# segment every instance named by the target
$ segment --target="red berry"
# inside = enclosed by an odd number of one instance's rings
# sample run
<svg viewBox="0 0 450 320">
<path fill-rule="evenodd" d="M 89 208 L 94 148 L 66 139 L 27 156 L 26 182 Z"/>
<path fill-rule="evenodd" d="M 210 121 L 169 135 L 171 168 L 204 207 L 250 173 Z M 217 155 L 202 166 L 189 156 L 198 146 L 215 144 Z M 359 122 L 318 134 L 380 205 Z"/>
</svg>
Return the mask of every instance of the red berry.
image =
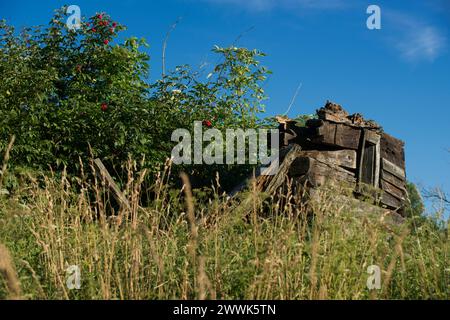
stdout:
<svg viewBox="0 0 450 320">
<path fill-rule="evenodd" d="M 211 121 L 207 120 L 205 120 L 202 122 L 203 126 L 209 127 L 213 126 L 212 125 Z"/>
<path fill-rule="evenodd" d="M 117 25 L 117 23 L 115 22 L 111 25 L 115 28 Z"/>
<path fill-rule="evenodd" d="M 97 31 L 95 30 L 97 29 L 93 28 L 90 30 L 95 33 Z"/>
<path fill-rule="evenodd" d="M 101 20 L 102 20 L 103 16 L 104 15 L 100 14 L 96 17 Z"/>
<path fill-rule="evenodd" d="M 108 45 L 109 44 L 109 40 L 105 39 L 104 42 L 105 45 Z"/>
<path fill-rule="evenodd" d="M 106 111 L 108 109 L 108 105 L 106 103 L 102 103 L 101 105 L 101 109 L 102 111 Z"/>
</svg>

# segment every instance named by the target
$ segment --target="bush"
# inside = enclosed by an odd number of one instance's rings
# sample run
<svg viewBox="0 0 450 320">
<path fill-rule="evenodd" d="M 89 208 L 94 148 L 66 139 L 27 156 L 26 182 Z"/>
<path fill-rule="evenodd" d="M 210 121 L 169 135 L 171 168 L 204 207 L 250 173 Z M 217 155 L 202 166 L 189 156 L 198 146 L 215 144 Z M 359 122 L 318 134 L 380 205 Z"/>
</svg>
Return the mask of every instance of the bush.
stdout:
<svg viewBox="0 0 450 320">
<path fill-rule="evenodd" d="M 19 34 L 3 21 L 0 25 L 0 73 L 4 76 L 0 86 L 0 149 L 4 149 L 11 135 L 15 134 L 17 139 L 12 154 L 12 164 L 41 169 L 56 168 L 66 166 L 69 172 L 78 172 L 79 158 L 84 162 L 91 157 L 99 157 L 111 168 L 120 168 L 128 158 L 145 159 L 144 166 L 156 172 L 170 153 L 174 144 L 170 140 L 172 131 L 177 128 L 192 129 L 193 121 L 207 120 L 212 126 L 221 130 L 232 127 L 253 128 L 261 124 L 256 115 L 264 109 L 261 102 L 265 97 L 260 83 L 265 80 L 268 70 L 259 66 L 257 58 L 265 55 L 259 51 L 233 47 L 227 48 L 214 47 L 214 52 L 221 55 L 221 61 L 204 80 L 187 66 L 177 67 L 175 71 L 152 84 L 148 84 L 149 57 L 142 49 L 147 46 L 146 42 L 132 37 L 119 44 L 114 43 L 115 36 L 126 28 L 106 14 L 100 13 L 88 19 L 83 19 L 79 30 L 69 30 L 65 23 L 66 16 L 63 8 L 58 10 L 47 27 L 28 28 Z M 220 168 L 208 168 L 207 175 L 211 176 L 211 171 L 228 169 L 224 166 Z M 193 173 L 201 171 L 206 176 L 205 170 L 183 168 Z"/>
<path fill-rule="evenodd" d="M 9 136 L 15 134 L 17 139 L 12 158 L 14 162 L 34 167 L 46 168 L 50 165 L 64 164 L 70 168 L 75 168 L 79 157 L 85 158 L 90 152 L 96 157 L 117 159 L 121 161 L 127 158 L 128 153 L 140 154 L 148 144 L 146 138 L 154 124 L 151 115 L 152 105 L 146 97 L 147 84 L 143 80 L 148 68 L 147 64 L 148 56 L 138 50 L 145 42 L 132 38 L 125 41 L 123 45 L 113 46 L 109 44 L 124 27 L 113 21 L 106 14 L 99 14 L 91 18 L 78 31 L 69 31 L 63 21 L 64 17 L 60 9 L 52 20 L 47 28 L 27 29 L 16 37 L 14 28 L 8 27 L 4 22 L 1 26 L 0 69 L 5 78 L 0 85 L 1 131 L 1 141 L 7 141 Z"/>
</svg>

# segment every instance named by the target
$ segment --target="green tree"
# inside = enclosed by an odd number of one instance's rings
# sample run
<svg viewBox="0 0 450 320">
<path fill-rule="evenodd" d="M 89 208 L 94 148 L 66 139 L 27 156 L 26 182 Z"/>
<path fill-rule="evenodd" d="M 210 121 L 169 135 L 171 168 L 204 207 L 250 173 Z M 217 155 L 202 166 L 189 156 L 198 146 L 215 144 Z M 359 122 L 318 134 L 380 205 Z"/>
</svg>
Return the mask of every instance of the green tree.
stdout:
<svg viewBox="0 0 450 320">
<path fill-rule="evenodd" d="M 57 10 L 49 25 L 25 29 L 19 33 L 4 21 L 0 22 L 0 71 L 3 77 L 0 87 L 0 149 L 4 149 L 11 135 L 16 135 L 16 142 L 12 152 L 11 164 L 41 169 L 56 168 L 64 165 L 72 172 L 78 170 L 79 158 L 86 162 L 90 157 L 99 157 L 111 168 L 117 169 L 125 163 L 129 157 L 139 160 L 145 158 L 144 166 L 156 171 L 170 154 L 172 148 L 171 133 L 178 128 L 192 129 L 194 121 L 204 121 L 206 126 L 224 130 L 228 128 L 255 128 L 263 124 L 257 115 L 264 110 L 262 102 L 266 97 L 262 85 L 269 71 L 257 60 L 265 54 L 256 50 L 235 47 L 221 48 L 216 46 L 212 51 L 220 56 L 220 63 L 206 76 L 194 71 L 188 66 L 177 67 L 173 72 L 152 84 L 148 83 L 149 57 L 143 50 L 147 45 L 144 40 L 132 37 L 119 44 L 115 37 L 126 28 L 103 12 L 86 19 L 82 18 L 80 29 L 70 31 L 66 24 L 67 16 L 63 8 Z M 228 175 L 230 168 L 226 166 L 211 166 L 205 167 L 190 166 L 177 168 L 212 180 L 216 170 Z M 249 167 L 232 168 L 234 180 L 240 180 L 235 170 L 248 172 Z"/>
<path fill-rule="evenodd" d="M 58 10 L 48 26 L 25 30 L 17 36 L 14 29 L 3 22 L 0 26 L 0 71 L 4 78 L 0 84 L 1 140 L 4 144 L 10 135 L 15 134 L 17 138 L 13 153 L 13 161 L 29 166 L 43 168 L 52 165 L 64 164 L 70 168 L 75 168 L 80 155 L 84 160 L 88 154 L 118 162 L 125 161 L 129 154 L 143 154 L 148 146 L 154 119 L 151 114 L 154 107 L 147 97 L 148 86 L 144 81 L 148 68 L 147 61 L 149 57 L 138 49 L 146 45 L 144 41 L 133 38 L 128 39 L 122 44 L 112 44 L 113 40 L 124 27 L 111 19 L 108 15 L 100 13 L 83 22 L 79 30 L 69 30 L 65 23 L 66 17 L 63 10 Z"/>
<path fill-rule="evenodd" d="M 268 69 L 260 64 L 258 59 L 266 55 L 258 50 L 251 50 L 244 48 L 231 47 L 223 48 L 215 46 L 213 52 L 218 54 L 221 62 L 212 68 L 211 72 L 206 75 L 195 71 L 186 65 L 177 67 L 166 76 L 152 84 L 153 98 L 163 110 L 165 114 L 170 114 L 173 121 L 181 127 L 192 131 L 194 121 L 202 121 L 206 127 L 212 127 L 220 130 L 224 133 L 227 128 L 238 128 L 247 129 L 265 126 L 265 122 L 258 115 L 264 111 L 263 102 L 266 98 L 262 85 L 270 73 Z M 209 166 L 194 165 L 181 167 L 194 178 L 194 184 L 201 185 L 208 185 L 215 180 L 215 173 L 219 171 L 222 187 L 229 188 L 235 186 L 237 182 L 241 182 L 251 171 L 254 166 L 248 165 L 213 165 Z M 226 150 L 225 143 L 222 150 Z"/>
<path fill-rule="evenodd" d="M 405 210 L 406 216 L 409 217 L 420 217 L 424 214 L 425 210 L 425 208 L 422 197 L 415 184 L 411 182 L 407 182 L 407 190 L 409 198 L 409 203 Z"/>
</svg>

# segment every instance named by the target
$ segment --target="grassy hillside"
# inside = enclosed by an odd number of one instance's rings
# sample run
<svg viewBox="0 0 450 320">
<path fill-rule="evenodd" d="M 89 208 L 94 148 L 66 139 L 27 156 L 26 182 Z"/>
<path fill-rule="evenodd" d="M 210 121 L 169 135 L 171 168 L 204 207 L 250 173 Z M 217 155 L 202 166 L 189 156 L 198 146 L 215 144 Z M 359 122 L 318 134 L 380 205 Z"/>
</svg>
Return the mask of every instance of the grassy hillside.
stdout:
<svg viewBox="0 0 450 320">
<path fill-rule="evenodd" d="M 450 299 L 449 239 L 448 224 L 434 219 L 420 220 L 420 225 L 412 220 L 400 225 L 390 225 L 385 215 L 362 214 L 350 205 L 336 200 L 336 190 L 325 188 L 320 190 L 316 201 L 306 203 L 301 195 L 291 193 L 289 188 L 262 205 L 260 194 L 250 191 L 240 197 L 250 197 L 254 205 L 250 213 L 235 209 L 236 202 L 221 195 L 217 183 L 211 190 L 191 191 L 187 179 L 183 190 L 169 189 L 167 182 L 171 168 L 167 166 L 151 189 L 142 190 L 145 171 L 138 172 L 130 163 L 125 193 L 131 205 L 130 209 L 119 210 L 118 215 L 111 218 L 111 202 L 101 181 L 90 180 L 83 173 L 77 178 L 22 173 L 13 193 L 0 197 L 0 242 L 5 246 L 0 246 L 0 298 L 55 299 L 290 299 Z M 367 289 L 367 269 L 371 264 L 381 267 L 381 290 Z M 66 269 L 71 265 L 78 265 L 81 271 L 81 289 L 68 290 Z M 152 195 L 144 206 L 139 200 L 143 192 Z M 315 215 L 307 214 L 312 209 Z"/>
</svg>

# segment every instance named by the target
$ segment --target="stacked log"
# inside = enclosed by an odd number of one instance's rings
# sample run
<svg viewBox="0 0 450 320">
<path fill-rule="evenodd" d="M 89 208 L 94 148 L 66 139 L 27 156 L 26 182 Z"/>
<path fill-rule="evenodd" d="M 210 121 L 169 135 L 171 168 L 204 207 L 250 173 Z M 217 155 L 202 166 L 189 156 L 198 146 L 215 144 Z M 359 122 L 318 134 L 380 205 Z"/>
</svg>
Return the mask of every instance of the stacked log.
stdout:
<svg viewBox="0 0 450 320">
<path fill-rule="evenodd" d="M 331 180 L 344 182 L 353 186 L 356 195 L 361 194 L 368 186 L 382 190 L 380 199 L 374 199 L 387 208 L 401 212 L 407 200 L 404 147 L 403 142 L 383 132 L 382 128 L 375 122 L 366 120 L 359 114 L 350 115 L 339 105 L 328 101 L 325 106 L 316 111 L 317 118 L 308 120 L 305 126 L 299 126 L 295 120 L 287 119 L 280 121 L 281 147 L 294 144 L 299 145 L 302 150 L 297 158 L 293 161 L 289 170 L 289 176 L 305 181 L 313 188 L 318 187 Z"/>
<path fill-rule="evenodd" d="M 340 151 L 303 151 L 299 157 L 292 163 L 289 172 L 289 177 L 299 177 L 299 182 L 308 182 L 311 187 L 318 187 L 324 185 L 328 180 L 341 181 L 347 184 L 356 186 L 356 180 L 355 173 L 350 170 L 356 168 L 356 152 L 352 150 L 342 150 Z"/>
<path fill-rule="evenodd" d="M 381 201 L 381 203 L 393 208 L 402 207 L 408 200 L 406 185 L 405 160 L 404 147 L 403 141 L 397 139 L 385 133 L 381 136 L 381 174 L 380 178 L 381 184 L 381 188 L 384 192 Z"/>
</svg>

